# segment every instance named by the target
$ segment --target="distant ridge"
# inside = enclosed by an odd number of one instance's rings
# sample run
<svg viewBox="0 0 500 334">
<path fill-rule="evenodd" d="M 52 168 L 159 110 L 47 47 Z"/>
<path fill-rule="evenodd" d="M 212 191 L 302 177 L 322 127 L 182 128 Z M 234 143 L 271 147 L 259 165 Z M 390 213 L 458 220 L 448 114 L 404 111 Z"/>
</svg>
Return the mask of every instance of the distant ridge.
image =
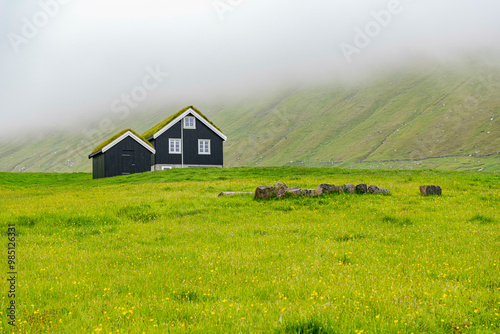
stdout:
<svg viewBox="0 0 500 334">
<path fill-rule="evenodd" d="M 401 68 L 373 79 L 353 84 L 334 84 L 315 87 L 290 89 L 277 93 L 244 99 L 237 103 L 233 103 L 214 108 L 207 104 L 199 107 L 216 123 L 228 138 L 225 144 L 225 166 L 328 166 L 360 168 L 391 168 L 395 169 L 418 168 L 500 171 L 500 66 L 470 62 L 465 66 L 445 66 L 438 64 Z M 32 138 L 0 143 L 0 171 L 62 172 L 91 171 L 91 166 L 86 156 L 98 144 L 120 129 L 133 128 L 141 133 L 180 109 L 168 108 L 133 116 L 123 122 L 116 122 L 116 127 L 95 138 L 86 138 L 82 132 L 68 131 L 53 132 L 38 138 Z"/>
</svg>

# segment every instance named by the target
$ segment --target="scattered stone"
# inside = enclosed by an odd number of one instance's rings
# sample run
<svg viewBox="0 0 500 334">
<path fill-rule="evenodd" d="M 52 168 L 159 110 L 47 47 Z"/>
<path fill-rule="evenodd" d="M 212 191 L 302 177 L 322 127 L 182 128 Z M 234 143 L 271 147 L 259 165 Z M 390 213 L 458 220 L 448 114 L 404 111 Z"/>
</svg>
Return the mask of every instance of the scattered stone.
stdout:
<svg viewBox="0 0 500 334">
<path fill-rule="evenodd" d="M 292 196 L 298 196 L 302 194 L 302 189 L 301 189 L 298 187 L 293 187 L 288 189 L 288 193 Z"/>
<path fill-rule="evenodd" d="M 426 196 L 431 195 L 440 195 L 442 194 L 442 190 L 440 186 L 434 185 L 421 185 L 420 187 L 420 191 L 422 195 Z"/>
<path fill-rule="evenodd" d="M 374 185 L 370 185 L 368 188 L 368 192 L 372 194 L 390 194 L 390 191 L 387 189 L 381 188 L 383 189 L 381 189 Z"/>
<path fill-rule="evenodd" d="M 344 193 L 344 187 L 342 186 L 335 186 L 333 190 L 334 193 Z"/>
<path fill-rule="evenodd" d="M 322 195 L 322 190 L 314 189 L 303 189 L 302 192 L 303 195 L 309 197 L 313 197 Z"/>
<path fill-rule="evenodd" d="M 321 192 L 325 194 L 332 193 L 334 191 L 335 187 L 334 185 L 326 184 L 320 184 L 317 189 L 320 190 L 321 190 Z"/>
<path fill-rule="evenodd" d="M 218 197 L 227 196 L 239 195 L 248 194 L 253 194 L 253 192 L 221 192 L 218 196 Z"/>
<path fill-rule="evenodd" d="M 274 193 L 275 188 L 270 186 L 258 186 L 256 189 L 254 198 L 256 199 L 267 200 L 271 198 Z"/>
<path fill-rule="evenodd" d="M 358 194 L 366 194 L 367 192 L 367 185 L 365 184 L 358 184 L 355 188 L 355 192 Z"/>
<path fill-rule="evenodd" d="M 344 187 L 344 192 L 352 194 L 356 193 L 355 192 L 355 186 L 352 184 L 344 184 L 343 189 Z"/>
<path fill-rule="evenodd" d="M 288 188 L 285 183 L 280 182 L 274 184 L 275 191 L 275 195 L 279 198 L 285 195 L 288 189 Z"/>
<path fill-rule="evenodd" d="M 366 184 L 359 184 L 355 186 L 352 184 L 345 184 L 342 186 L 335 186 L 332 184 L 321 184 L 315 189 L 303 189 L 295 186 L 288 189 L 287 184 L 280 182 L 274 184 L 274 186 L 260 186 L 256 188 L 255 194 L 254 198 L 258 199 L 267 200 L 274 196 L 280 198 L 284 196 L 288 193 L 289 195 L 294 197 L 302 195 L 308 197 L 314 197 L 324 195 L 322 194 L 337 193 L 364 194 L 368 193 L 373 194 L 390 194 L 390 191 L 386 189 L 381 189 L 374 185 L 367 186 Z M 435 194 L 441 194 L 441 188 L 438 186 L 421 186 L 421 192 L 428 195 Z M 247 192 L 223 192 L 219 194 L 219 197 L 241 194 L 251 194 Z"/>
</svg>

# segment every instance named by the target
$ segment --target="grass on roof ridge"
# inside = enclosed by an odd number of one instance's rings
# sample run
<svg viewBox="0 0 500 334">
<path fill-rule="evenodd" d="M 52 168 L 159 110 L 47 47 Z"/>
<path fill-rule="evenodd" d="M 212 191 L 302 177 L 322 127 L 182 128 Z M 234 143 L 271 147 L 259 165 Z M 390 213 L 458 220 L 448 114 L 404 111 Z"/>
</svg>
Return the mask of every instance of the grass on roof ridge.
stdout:
<svg viewBox="0 0 500 334">
<path fill-rule="evenodd" d="M 129 131 L 131 132 L 142 140 L 146 143 L 152 148 L 154 149 L 154 148 L 151 143 L 148 142 L 145 138 L 134 131 L 135 130 L 129 129 L 124 129 L 102 143 L 93 150 L 90 155 L 91 155 L 101 150 L 106 146 L 111 143 L 125 133 Z"/>
<path fill-rule="evenodd" d="M 142 136 L 147 139 L 151 137 L 156 133 L 166 126 L 175 119 L 183 113 L 189 109 L 191 109 L 197 113 L 213 126 L 222 133 L 222 131 L 202 113 L 196 108 L 192 106 L 187 106 L 174 114 L 170 116 L 154 126 L 150 129 L 145 132 L 144 132 Z"/>
</svg>

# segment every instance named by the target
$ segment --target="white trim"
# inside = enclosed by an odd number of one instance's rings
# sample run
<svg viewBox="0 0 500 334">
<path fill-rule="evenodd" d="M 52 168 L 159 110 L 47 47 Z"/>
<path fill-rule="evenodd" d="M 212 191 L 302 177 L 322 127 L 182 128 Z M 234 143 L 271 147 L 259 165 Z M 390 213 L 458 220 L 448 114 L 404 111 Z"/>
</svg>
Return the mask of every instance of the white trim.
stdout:
<svg viewBox="0 0 500 334">
<path fill-rule="evenodd" d="M 181 165 L 184 166 L 184 159 L 183 148 L 184 130 L 182 126 L 181 127 L 181 142 L 180 146 L 181 150 Z"/>
<path fill-rule="evenodd" d="M 208 127 L 220 137 L 225 141 L 227 140 L 227 137 L 197 113 L 197 112 L 190 108 L 172 121 L 163 128 L 157 132 L 153 135 L 153 139 L 157 138 L 174 125 L 177 124 L 178 121 L 183 119 L 183 118 L 189 114 L 191 114 Z"/>
<path fill-rule="evenodd" d="M 209 139 L 198 139 L 198 154 L 201 155 L 211 155 L 211 140 Z M 200 152 L 200 142 L 202 141 L 208 141 L 208 153 L 206 152 Z"/>
<path fill-rule="evenodd" d="M 122 135 L 109 144 L 102 148 L 101 152 L 104 153 L 111 148 L 124 139 L 129 136 L 147 149 L 152 153 L 155 154 L 156 150 L 147 144 L 140 138 L 134 134 L 130 131 L 127 131 Z"/>
<path fill-rule="evenodd" d="M 182 154 L 182 139 L 178 138 L 169 138 L 168 148 L 169 154 Z M 171 141 L 173 141 L 174 140 L 179 141 L 179 147 L 180 151 L 178 152 L 173 152 L 171 149 Z"/>
<path fill-rule="evenodd" d="M 155 171 L 160 171 L 162 170 L 162 166 L 168 166 L 172 168 L 173 169 L 182 168 L 223 168 L 223 165 L 200 165 L 184 164 L 184 167 L 180 164 L 167 164 L 169 165 L 163 164 L 156 164 L 152 166 L 152 170 Z"/>
<path fill-rule="evenodd" d="M 185 118 L 184 116 L 183 123 L 183 128 L 186 129 L 196 129 L 196 118 L 192 116 L 186 116 Z M 186 120 L 189 119 L 193 119 L 193 126 L 186 126 Z"/>
</svg>

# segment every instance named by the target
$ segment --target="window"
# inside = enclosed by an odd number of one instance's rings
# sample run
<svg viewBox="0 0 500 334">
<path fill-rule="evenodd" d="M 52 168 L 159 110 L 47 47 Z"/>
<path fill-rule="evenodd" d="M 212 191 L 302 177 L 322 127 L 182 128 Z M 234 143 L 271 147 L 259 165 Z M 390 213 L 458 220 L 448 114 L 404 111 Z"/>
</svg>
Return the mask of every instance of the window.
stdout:
<svg viewBox="0 0 500 334">
<path fill-rule="evenodd" d="M 196 128 L 195 123 L 195 117 L 185 117 L 184 120 L 184 128 L 187 129 L 194 129 Z"/>
<path fill-rule="evenodd" d="M 198 153 L 200 154 L 209 155 L 211 154 L 210 147 L 210 140 L 203 139 L 199 139 L 198 142 Z"/>
<path fill-rule="evenodd" d="M 181 154 L 181 139 L 169 139 L 169 153 L 172 154 Z"/>
<path fill-rule="evenodd" d="M 168 170 L 173 168 L 170 166 L 162 166 L 163 167 L 160 169 L 164 170 Z"/>
</svg>

